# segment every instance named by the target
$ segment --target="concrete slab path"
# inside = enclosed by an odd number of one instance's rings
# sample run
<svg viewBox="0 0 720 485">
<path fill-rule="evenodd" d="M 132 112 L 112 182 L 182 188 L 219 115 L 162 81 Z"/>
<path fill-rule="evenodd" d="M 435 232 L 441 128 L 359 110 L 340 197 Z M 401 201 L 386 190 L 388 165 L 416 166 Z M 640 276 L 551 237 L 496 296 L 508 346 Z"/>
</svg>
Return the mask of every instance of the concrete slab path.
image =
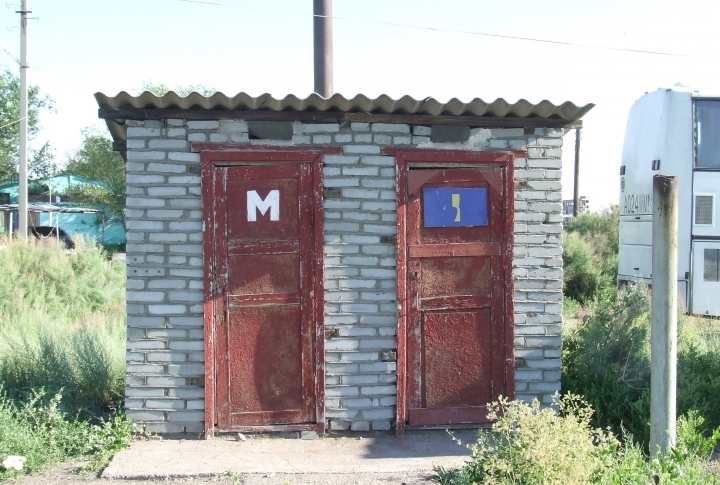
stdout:
<svg viewBox="0 0 720 485">
<path fill-rule="evenodd" d="M 133 442 L 129 448 L 118 453 L 102 473 L 102 478 L 119 479 L 145 479 L 218 476 L 223 474 L 256 475 L 270 478 L 276 475 L 294 475 L 296 483 L 321 483 L 321 476 L 334 475 L 359 478 L 351 483 L 372 483 L 384 476 L 429 477 L 436 465 L 451 468 L 461 466 L 469 457 L 470 451 L 464 444 L 474 442 L 476 433 L 473 429 L 454 432 L 454 436 L 462 441 L 461 446 L 445 431 L 412 431 L 402 438 L 389 433 L 330 435 L 313 440 L 306 440 L 290 437 L 248 436 L 244 442 L 234 436 L 222 437 L 209 440 L 197 439 L 165 439 Z M 300 475 L 307 475 L 308 481 L 296 480 Z M 366 480 L 359 479 L 365 474 Z"/>
</svg>

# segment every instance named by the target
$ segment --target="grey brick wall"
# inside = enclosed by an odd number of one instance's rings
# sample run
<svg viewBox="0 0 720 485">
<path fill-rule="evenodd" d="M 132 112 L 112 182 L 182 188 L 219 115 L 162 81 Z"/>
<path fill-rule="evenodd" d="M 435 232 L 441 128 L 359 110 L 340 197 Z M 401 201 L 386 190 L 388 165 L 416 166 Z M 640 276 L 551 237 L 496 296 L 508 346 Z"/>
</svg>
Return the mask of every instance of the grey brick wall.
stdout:
<svg viewBox="0 0 720 485">
<path fill-rule="evenodd" d="M 246 122 L 233 120 L 206 121 L 143 121 L 128 121 L 127 205 L 128 327 L 126 402 L 128 417 L 145 423 L 150 432 L 201 432 L 204 415 L 203 383 L 202 234 L 199 164 L 199 155 L 188 150 L 191 142 L 237 143 L 243 145 L 341 145 L 343 154 L 324 157 L 324 186 L 339 189 L 339 197 L 325 199 L 325 327 L 337 329 L 337 336 L 326 341 L 326 415 L 330 429 L 389 430 L 395 416 L 396 388 L 396 364 L 387 352 L 396 348 L 397 307 L 395 242 L 396 224 L 395 159 L 380 154 L 383 146 L 394 145 L 473 150 L 527 150 L 529 158 L 515 160 L 515 258 L 513 262 L 515 313 L 516 396 L 527 401 L 535 397 L 546 403 L 560 386 L 560 336 L 562 301 L 561 186 L 560 181 L 562 130 L 540 129 L 527 136 L 522 129 L 473 129 L 467 143 L 430 143 L 431 127 L 381 123 L 319 124 L 294 123 L 292 141 L 250 140 Z"/>
</svg>

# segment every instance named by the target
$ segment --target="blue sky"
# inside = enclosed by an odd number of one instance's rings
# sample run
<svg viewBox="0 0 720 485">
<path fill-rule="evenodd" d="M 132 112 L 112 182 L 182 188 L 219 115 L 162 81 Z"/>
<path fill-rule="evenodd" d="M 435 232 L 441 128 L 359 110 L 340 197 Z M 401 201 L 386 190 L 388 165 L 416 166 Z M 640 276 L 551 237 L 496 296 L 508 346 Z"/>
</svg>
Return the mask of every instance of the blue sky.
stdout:
<svg viewBox="0 0 720 485">
<path fill-rule="evenodd" d="M 715 20 L 720 9 L 714 0 L 587 0 L 582 2 L 521 0 L 333 0 L 334 15 L 347 20 L 334 20 L 335 91 L 349 97 L 356 94 L 425 97 L 493 100 L 500 97 L 512 102 L 518 100 L 587 103 L 598 105 L 584 119 L 582 146 L 581 193 L 590 197 L 594 208 L 617 202 L 619 190 L 618 172 L 627 115 L 632 103 L 645 92 L 679 83 L 720 93 L 720 56 L 717 45 Z M 279 97 L 292 93 L 302 97 L 312 92 L 312 0 L 207 0 L 231 6 L 217 6 L 173 0 L 29 0 L 34 17 L 29 29 L 30 81 L 55 100 L 56 112 L 43 117 L 39 142 L 50 141 L 62 160 L 80 145 L 82 127 L 99 125 L 93 93 L 100 91 L 111 96 L 122 90 L 137 91 L 144 81 L 164 82 L 171 85 L 208 84 L 230 95 L 243 91 L 255 96 L 267 92 Z M 473 34 L 373 24 L 367 22 L 384 22 L 459 31 L 490 33 L 624 49 L 650 50 L 690 56 L 665 56 L 497 38 Z M 19 55 L 19 39 L 17 5 L 0 5 L 0 45 Z M 565 136 L 563 187 L 568 198 L 572 192 L 573 133 Z M 0 51 L 0 63 L 17 72 L 13 58 Z"/>
</svg>

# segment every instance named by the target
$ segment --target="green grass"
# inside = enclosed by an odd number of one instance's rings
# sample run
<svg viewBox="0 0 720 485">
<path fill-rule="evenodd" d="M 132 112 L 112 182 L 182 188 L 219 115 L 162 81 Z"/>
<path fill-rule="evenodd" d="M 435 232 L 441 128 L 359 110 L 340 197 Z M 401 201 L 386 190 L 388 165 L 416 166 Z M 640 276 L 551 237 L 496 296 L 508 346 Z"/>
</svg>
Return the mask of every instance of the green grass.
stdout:
<svg viewBox="0 0 720 485">
<path fill-rule="evenodd" d="M 0 463 L 8 454 L 28 457 L 24 472 L 35 471 L 71 457 L 88 459 L 91 468 L 98 466 L 129 439 L 131 425 L 120 411 L 123 392 L 125 341 L 124 265 L 110 262 L 103 250 L 90 243 L 77 241 L 77 250 L 68 253 L 60 244 L 30 241 L 26 243 L 4 239 L 0 243 L 0 316 Z M 13 471 L 0 471 L 0 479 L 15 475 Z"/>
</svg>

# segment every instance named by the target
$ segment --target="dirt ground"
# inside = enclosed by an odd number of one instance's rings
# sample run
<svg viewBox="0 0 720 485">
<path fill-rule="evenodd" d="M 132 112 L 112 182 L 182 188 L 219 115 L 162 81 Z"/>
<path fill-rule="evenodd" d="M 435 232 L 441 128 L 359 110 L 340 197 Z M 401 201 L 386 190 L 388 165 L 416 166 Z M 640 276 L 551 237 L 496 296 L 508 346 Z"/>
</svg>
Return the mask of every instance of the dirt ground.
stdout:
<svg viewBox="0 0 720 485">
<path fill-rule="evenodd" d="M 408 473 L 382 473 L 346 474 L 257 474 L 234 475 L 228 474 L 209 477 L 204 477 L 134 480 L 122 480 L 101 478 L 99 473 L 93 474 L 77 474 L 76 470 L 80 467 L 81 463 L 67 463 L 48 470 L 41 474 L 26 476 L 10 482 L 14 485 L 136 485 L 140 483 L 151 485 L 179 485 L 196 484 L 219 485 L 298 485 L 302 484 L 347 485 L 367 485 L 376 484 L 399 485 L 416 485 L 432 483 L 430 476 L 426 474 Z"/>
</svg>

